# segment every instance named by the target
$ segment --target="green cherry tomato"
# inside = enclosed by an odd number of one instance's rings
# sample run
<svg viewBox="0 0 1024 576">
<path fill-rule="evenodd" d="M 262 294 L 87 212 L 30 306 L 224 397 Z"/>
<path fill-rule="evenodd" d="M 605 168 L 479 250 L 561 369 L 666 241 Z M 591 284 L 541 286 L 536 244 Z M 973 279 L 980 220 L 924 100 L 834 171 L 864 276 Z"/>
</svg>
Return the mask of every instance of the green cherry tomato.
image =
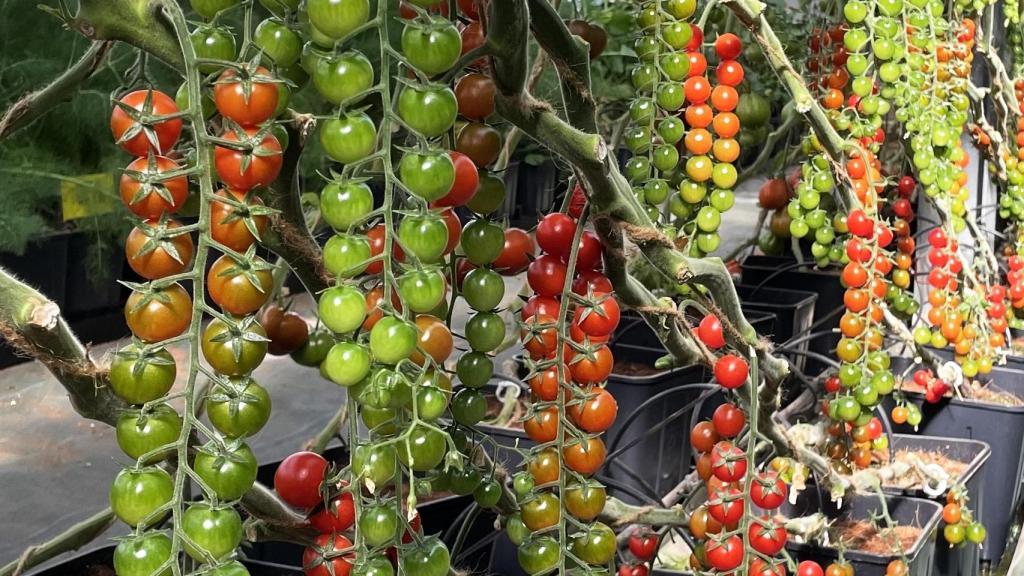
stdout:
<svg viewBox="0 0 1024 576">
<path fill-rule="evenodd" d="M 364 237 L 345 234 L 335 234 L 326 243 L 323 249 L 324 265 L 331 273 L 340 278 L 349 278 L 360 275 L 366 270 L 371 254 L 370 246 L 368 240 Z"/>
<path fill-rule="evenodd" d="M 360 407 L 360 416 L 363 422 L 370 431 L 374 434 L 382 436 L 389 436 L 393 435 L 397 432 L 396 419 L 396 410 L 389 408 L 376 408 L 365 404 Z"/>
<path fill-rule="evenodd" d="M 408 271 L 399 276 L 396 283 L 398 293 L 404 305 L 414 312 L 421 313 L 428 313 L 438 306 L 445 297 L 446 289 L 446 283 L 443 272 L 436 268 L 422 268 Z"/>
<path fill-rule="evenodd" d="M 408 436 L 404 442 L 399 442 L 397 449 L 398 457 L 402 464 L 416 472 L 426 472 L 434 469 L 442 462 L 447 451 L 447 442 L 443 434 L 435 429 L 424 426 L 415 426 L 408 432 Z"/>
<path fill-rule="evenodd" d="M 206 412 L 213 426 L 228 438 L 241 438 L 256 434 L 269 420 L 271 409 L 271 399 L 266 390 L 249 377 L 243 378 L 230 378 L 224 383 L 218 383 L 212 389 L 206 403 Z"/>
<path fill-rule="evenodd" d="M 174 491 L 174 482 L 170 475 L 162 469 L 152 467 L 135 470 L 125 468 L 116 477 L 111 486 L 109 496 L 112 510 L 118 518 L 130 526 L 134 527 L 145 521 L 147 527 L 161 520 L 166 514 L 166 510 L 158 515 L 153 513 L 171 502 Z"/>
<path fill-rule="evenodd" d="M 412 393 L 410 381 L 403 373 L 378 367 L 367 381 L 359 386 L 357 392 L 357 399 L 362 405 L 378 408 L 390 408 L 394 409 L 407 407 L 412 398 Z"/>
<path fill-rule="evenodd" d="M 360 533 L 368 546 L 376 547 L 395 542 L 399 535 L 399 518 L 394 505 L 379 504 L 370 506 L 363 510 L 358 521 Z"/>
<path fill-rule="evenodd" d="M 309 61 L 316 64 L 311 73 L 316 90 L 324 99 L 333 104 L 339 104 L 371 88 L 374 80 L 374 71 L 368 59 L 361 53 L 357 51 L 349 51 L 338 55 L 328 54 L 318 54 L 316 58 Z"/>
<path fill-rule="evenodd" d="M 479 178 L 479 182 L 476 194 L 470 199 L 466 206 L 475 213 L 482 215 L 486 215 L 491 213 L 501 207 L 505 200 L 506 192 L 504 181 L 491 174 L 481 174 Z"/>
<path fill-rule="evenodd" d="M 966 537 L 971 543 L 978 544 L 983 543 L 986 537 L 986 529 L 980 522 L 972 522 L 967 528 L 966 533 Z"/>
<path fill-rule="evenodd" d="M 206 576 L 250 576 L 246 566 L 236 560 L 228 563 L 220 565 L 213 569 L 203 573 Z"/>
<path fill-rule="evenodd" d="M 505 336 L 505 323 L 498 314 L 491 312 L 483 312 L 475 315 L 468 321 L 465 330 L 465 337 L 474 351 L 483 352 L 490 352 L 498 348 Z"/>
<path fill-rule="evenodd" d="M 483 481 L 476 489 L 473 494 L 474 499 L 478 505 L 484 508 L 492 508 L 496 506 L 501 496 L 501 485 L 493 479 Z"/>
<path fill-rule="evenodd" d="M 323 123 L 320 129 L 320 140 L 325 152 L 332 160 L 345 164 L 350 164 L 365 158 L 374 152 L 376 145 L 376 128 L 373 122 L 367 114 L 361 112 L 352 114 L 344 114 L 337 118 L 332 118 Z"/>
<path fill-rule="evenodd" d="M 395 572 L 390 560 L 385 557 L 374 557 L 366 560 L 362 564 L 357 563 L 352 572 L 352 576 L 394 576 Z"/>
<path fill-rule="evenodd" d="M 346 341 L 342 341 L 333 345 L 324 361 L 323 365 L 328 379 L 341 386 L 350 387 L 355 385 L 362 381 L 370 372 L 371 359 L 369 351 L 362 345 Z"/>
<path fill-rule="evenodd" d="M 412 194 L 428 202 L 435 201 L 447 195 L 455 181 L 455 174 L 454 165 L 448 152 L 438 150 L 424 153 L 409 152 L 404 155 L 399 163 L 399 177 L 404 187 Z"/>
<path fill-rule="evenodd" d="M 464 352 L 457 362 L 456 367 L 456 374 L 460 382 L 465 386 L 472 388 L 481 388 L 490 380 L 493 374 L 493 361 L 485 352 Z"/>
<path fill-rule="evenodd" d="M 365 183 L 345 180 L 334 180 L 326 185 L 320 194 L 320 212 L 325 221 L 334 229 L 340 231 L 346 231 L 354 224 L 363 220 L 373 210 L 373 193 Z"/>
<path fill-rule="evenodd" d="M 428 537 L 409 548 L 400 549 L 400 562 L 405 576 L 445 576 L 449 573 L 450 565 L 450 555 L 448 549 L 438 537 Z"/>
<path fill-rule="evenodd" d="M 203 356 L 216 372 L 229 376 L 239 376 L 250 373 L 262 362 L 267 353 L 268 345 L 265 331 L 259 323 L 245 321 L 236 328 L 230 327 L 217 317 L 207 325 L 202 338 L 202 346 Z"/>
<path fill-rule="evenodd" d="M 301 37 L 281 20 L 277 18 L 270 18 L 261 22 L 256 28 L 253 38 L 254 44 L 279 67 L 288 67 L 298 61 L 302 51 L 302 42 Z"/>
<path fill-rule="evenodd" d="M 115 572 L 118 576 L 169 576 L 173 573 L 169 563 L 163 571 L 157 570 L 165 565 L 171 557 L 172 545 L 171 539 L 165 534 L 161 532 L 145 532 L 140 535 L 121 540 L 115 549 L 113 557 L 113 564 Z"/>
<path fill-rule="evenodd" d="M 306 9 L 310 23 L 319 31 L 335 40 L 341 39 L 368 21 L 370 8 L 368 0 L 307 0 Z"/>
<path fill-rule="evenodd" d="M 445 18 L 435 17 L 427 24 L 415 23 L 411 22 L 406 25 L 402 35 L 401 42 L 402 52 L 412 66 L 429 76 L 434 76 L 447 71 L 456 63 L 461 54 L 462 43 L 460 35 L 454 24 Z"/>
<path fill-rule="evenodd" d="M 199 502 L 190 505 L 182 515 L 179 527 L 191 543 L 186 542 L 184 546 L 189 556 L 198 561 L 205 562 L 208 557 L 219 560 L 233 553 L 241 542 L 243 535 L 242 518 L 232 506 L 214 506 L 206 502 Z"/>
<path fill-rule="evenodd" d="M 468 260 L 472 263 L 481 266 L 494 262 L 502 252 L 505 239 L 502 227 L 484 219 L 475 219 L 467 224 L 462 231 L 461 246 Z"/>
<path fill-rule="evenodd" d="M 616 550 L 615 533 L 606 525 L 600 522 L 595 522 L 583 533 L 572 538 L 570 546 L 573 553 L 582 560 L 593 566 L 598 566 L 607 564 L 614 558 Z"/>
<path fill-rule="evenodd" d="M 117 422 L 116 429 L 116 436 L 119 447 L 131 458 L 136 459 L 159 448 L 175 444 L 181 431 L 182 420 L 176 411 L 167 404 L 159 404 L 144 413 L 137 409 L 128 410 L 122 413 Z M 166 457 L 167 450 L 149 458 L 145 463 L 156 462 Z"/>
<path fill-rule="evenodd" d="M 436 213 L 426 213 L 424 214 L 411 214 L 404 217 L 399 225 L 398 236 L 403 250 L 408 254 L 413 254 L 422 264 L 431 264 L 439 262 L 448 244 L 448 228 L 443 218 Z"/>
<path fill-rule="evenodd" d="M 440 85 L 420 86 L 408 85 L 403 88 L 398 100 L 397 108 L 400 118 L 413 130 L 427 138 L 432 138 L 442 135 L 452 127 L 457 117 L 458 105 L 454 92 L 446 86 Z"/>
<path fill-rule="evenodd" d="M 474 467 L 468 464 L 461 471 L 454 468 L 449 469 L 448 476 L 451 490 L 456 494 L 461 495 L 468 495 L 474 492 L 481 482 L 480 472 Z"/>
<path fill-rule="evenodd" d="M 499 274 L 488 268 L 481 267 L 471 270 L 466 276 L 462 284 L 462 294 L 469 306 L 474 310 L 480 312 L 487 312 L 495 309 L 504 297 L 505 287 L 504 281 Z"/>
<path fill-rule="evenodd" d="M 217 496 L 222 501 L 232 501 L 240 498 L 255 484 L 257 469 L 257 461 L 251 449 L 243 441 L 229 446 L 226 450 L 212 444 L 202 448 L 195 457 L 193 468 L 196 473 Z"/>
<path fill-rule="evenodd" d="M 291 358 L 299 364 L 304 366 L 313 367 L 319 367 L 327 355 L 334 342 L 333 338 L 326 329 L 317 329 L 310 334 L 307 342 L 302 347 L 291 353 Z"/>
<path fill-rule="evenodd" d="M 130 404 L 143 404 L 164 397 L 173 385 L 176 375 L 176 366 L 173 356 L 165 349 L 145 354 L 140 347 L 130 344 L 117 352 L 110 367 L 109 378 L 111 388 L 116 395 Z"/>
<path fill-rule="evenodd" d="M 449 404 L 450 393 L 433 385 L 422 385 L 416 388 L 415 395 L 415 399 L 418 417 L 423 420 L 428 421 L 435 421 L 443 415 Z"/>
<path fill-rule="evenodd" d="M 209 90 L 202 89 L 201 106 L 204 119 L 208 119 L 213 116 L 216 112 L 215 104 L 210 94 Z M 179 109 L 184 111 L 190 109 L 190 97 L 187 83 L 183 83 L 176 92 L 175 97 L 175 102 Z"/>
<path fill-rule="evenodd" d="M 408 358 L 415 348 L 417 340 L 416 328 L 410 324 L 394 316 L 384 316 L 372 328 L 370 336 L 370 351 L 375 361 L 384 364 L 395 364 L 404 359 Z"/>
<path fill-rule="evenodd" d="M 336 333 L 342 334 L 354 331 L 362 325 L 367 315 L 366 302 L 363 293 L 356 287 L 349 285 L 341 285 L 329 288 L 321 293 L 318 305 L 318 314 L 320 319 L 327 328 Z"/>
<path fill-rule="evenodd" d="M 514 545 L 519 546 L 529 537 L 530 533 L 529 529 L 525 527 L 518 513 L 508 516 L 506 523 L 506 532 L 510 540 Z"/>
<path fill-rule="evenodd" d="M 463 388 L 453 397 L 450 408 L 455 421 L 465 426 L 474 426 L 480 422 L 486 414 L 487 404 L 486 400 L 483 395 L 479 390 L 468 388 Z"/>
<path fill-rule="evenodd" d="M 190 35 L 190 39 L 197 58 L 212 60 L 234 61 L 236 54 L 235 38 L 228 29 L 203 24 L 197 27 Z M 198 66 L 201 73 L 208 74 L 215 72 L 221 69 L 220 65 L 213 63 L 205 63 Z"/>
<path fill-rule="evenodd" d="M 393 478 L 397 469 L 396 458 L 396 450 L 394 444 L 385 444 L 370 446 L 359 446 L 354 453 L 352 464 L 352 472 L 363 479 L 371 481 L 378 486 L 382 486 Z"/>
<path fill-rule="evenodd" d="M 523 543 L 519 548 L 517 556 L 520 567 L 528 574 L 532 576 L 551 571 L 556 567 L 559 561 L 559 546 L 557 541 L 549 536 L 541 536 L 536 538 L 532 538 Z"/>
</svg>

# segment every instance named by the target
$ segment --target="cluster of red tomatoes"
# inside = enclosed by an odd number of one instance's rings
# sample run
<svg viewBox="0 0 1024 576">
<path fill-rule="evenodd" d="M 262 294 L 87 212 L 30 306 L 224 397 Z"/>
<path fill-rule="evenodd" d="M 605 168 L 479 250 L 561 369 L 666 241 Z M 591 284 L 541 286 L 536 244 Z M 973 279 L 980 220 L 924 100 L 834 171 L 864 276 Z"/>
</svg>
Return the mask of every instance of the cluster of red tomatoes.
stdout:
<svg viewBox="0 0 1024 576">
<path fill-rule="evenodd" d="M 527 471 L 515 485 L 521 504 L 520 520 L 531 535 L 518 541 L 520 566 L 530 574 L 540 573 L 557 566 L 559 543 L 552 537 L 538 534 L 561 522 L 559 496 L 564 502 L 566 510 L 578 521 L 588 523 L 587 529 L 564 544 L 573 555 L 591 566 L 605 565 L 615 557 L 615 534 L 605 523 L 593 522 L 604 508 L 605 488 L 590 478 L 604 465 L 607 448 L 599 436 L 613 425 L 618 409 L 616 399 L 603 387 L 613 368 L 613 356 L 608 342 L 621 317 L 610 280 L 601 272 L 602 250 L 599 238 L 591 230 L 578 230 L 586 224 L 572 215 L 558 212 L 543 216 L 536 230 L 536 240 L 543 252 L 527 268 L 527 283 L 534 293 L 521 310 L 521 339 L 532 375 L 529 379 L 533 399 L 532 410 L 524 423 L 526 434 L 537 443 L 526 463 Z M 557 494 L 557 484 L 564 473 L 574 478 L 564 494 Z M 568 316 L 568 335 L 558 331 L 561 314 Z M 570 264 L 575 274 L 569 281 Z"/>
<path fill-rule="evenodd" d="M 1007 260 L 1007 264 L 1009 269 L 1006 275 L 1007 282 L 1009 286 L 1007 293 L 1011 306 L 1015 309 L 1024 309 L 1024 257 L 1017 255 L 1012 255 Z"/>
<path fill-rule="evenodd" d="M 811 81 L 808 86 L 809 90 L 818 91 L 822 105 L 827 109 L 833 110 L 841 108 L 846 100 L 845 91 L 849 83 L 850 76 L 846 68 L 849 53 L 842 43 L 847 29 L 839 24 L 828 29 L 817 29 L 812 32 L 810 39 L 810 57 L 806 63 L 809 71 L 818 75 L 817 79 Z"/>
</svg>

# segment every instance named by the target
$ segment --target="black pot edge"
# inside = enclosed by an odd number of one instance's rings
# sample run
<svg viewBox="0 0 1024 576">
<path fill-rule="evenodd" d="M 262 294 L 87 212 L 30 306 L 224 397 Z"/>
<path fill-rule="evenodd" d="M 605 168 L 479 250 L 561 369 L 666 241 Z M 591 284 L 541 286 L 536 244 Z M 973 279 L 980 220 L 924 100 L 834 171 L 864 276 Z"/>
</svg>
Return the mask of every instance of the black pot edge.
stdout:
<svg viewBox="0 0 1024 576">
<path fill-rule="evenodd" d="M 991 448 L 988 443 L 979 440 L 909 434 L 893 433 L 891 442 L 898 438 L 928 440 L 934 440 L 949 443 L 957 443 L 981 445 L 984 449 L 977 454 L 954 484 L 959 485 L 966 484 L 981 468 L 991 455 Z M 920 489 L 900 489 L 882 486 L 885 494 L 937 501 L 944 500 L 944 498 L 931 498 Z"/>
</svg>

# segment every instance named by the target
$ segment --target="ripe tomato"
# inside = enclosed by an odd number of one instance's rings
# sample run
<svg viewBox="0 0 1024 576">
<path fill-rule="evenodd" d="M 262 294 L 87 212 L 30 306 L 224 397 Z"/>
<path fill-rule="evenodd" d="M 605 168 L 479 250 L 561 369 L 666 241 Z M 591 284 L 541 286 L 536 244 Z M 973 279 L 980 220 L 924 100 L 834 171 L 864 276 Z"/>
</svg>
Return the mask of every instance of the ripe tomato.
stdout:
<svg viewBox="0 0 1024 576">
<path fill-rule="evenodd" d="M 719 406 L 715 411 L 713 415 L 712 420 L 714 427 L 719 436 L 726 438 L 732 438 L 738 436 L 745 425 L 745 415 L 741 409 L 730 403 L 726 403 Z"/>
<path fill-rule="evenodd" d="M 499 155 L 502 143 L 500 133 L 494 128 L 486 124 L 475 122 L 466 125 L 460 130 L 456 139 L 456 150 L 468 156 L 479 167 L 487 166 L 493 163 Z"/>
<path fill-rule="evenodd" d="M 186 290 L 178 282 L 155 290 L 149 294 L 134 291 L 128 298 L 125 305 L 126 323 L 134 335 L 141 340 L 148 343 L 159 342 L 182 334 L 188 327 L 192 317 L 192 301 Z"/>
<path fill-rule="evenodd" d="M 584 297 L 589 294 L 598 295 L 604 293 L 611 293 L 614 289 L 611 282 L 602 272 L 595 270 L 581 270 L 573 280 L 572 287 L 573 292 Z"/>
<path fill-rule="evenodd" d="M 767 510 L 774 510 L 784 503 L 788 495 L 788 488 L 785 482 L 780 479 L 778 473 L 774 471 L 768 471 L 757 474 L 750 488 L 751 499 L 754 504 L 760 508 Z"/>
<path fill-rule="evenodd" d="M 260 314 L 259 321 L 264 328 L 270 341 L 268 345 L 268 353 L 279 356 L 292 353 L 305 345 L 309 340 L 309 327 L 305 320 L 297 313 L 284 310 L 277 306 L 269 306 Z"/>
<path fill-rule="evenodd" d="M 188 195 L 188 181 L 186 176 L 177 176 L 165 179 L 160 175 L 181 169 L 180 165 L 172 159 L 162 156 L 155 156 L 151 159 L 147 157 L 137 158 L 127 166 L 119 184 L 119 191 L 121 199 L 131 212 L 143 219 L 157 219 L 164 214 L 173 214 L 182 207 Z M 131 171 L 140 173 L 139 177 L 130 174 Z"/>
<path fill-rule="evenodd" d="M 824 573 L 821 567 L 817 562 L 811 561 L 804 561 L 799 564 L 796 572 L 796 576 L 824 576 Z"/>
<path fill-rule="evenodd" d="M 430 205 L 438 207 L 447 207 L 462 206 L 468 203 L 474 196 L 479 185 L 479 170 L 469 157 L 457 151 L 449 151 L 455 170 L 455 180 L 447 194 Z"/>
<path fill-rule="evenodd" d="M 534 359 L 545 358 L 557 350 L 558 337 L 555 318 L 542 314 L 537 314 L 524 321 L 520 334 L 520 338 L 525 348 Z"/>
<path fill-rule="evenodd" d="M 533 456 L 528 465 L 528 470 L 534 481 L 537 486 L 543 486 L 558 480 L 560 472 L 560 467 L 556 449 L 551 447 L 542 450 Z M 524 506 L 523 514 L 526 525 L 532 528 L 530 523 L 527 518 L 528 515 Z M 558 509 L 557 498 L 554 505 L 556 510 Z"/>
<path fill-rule="evenodd" d="M 710 516 L 720 523 L 726 526 L 730 526 L 735 524 L 742 518 L 744 505 L 742 494 L 738 489 L 731 487 L 724 487 L 711 489 L 707 509 Z"/>
<path fill-rule="evenodd" d="M 557 407 L 549 406 L 550 407 L 540 409 L 524 421 L 524 430 L 529 437 L 535 442 L 540 443 L 551 442 L 557 437 L 558 423 L 558 411 Z"/>
<path fill-rule="evenodd" d="M 707 314 L 701 321 L 698 326 L 697 333 L 701 341 L 708 347 L 712 349 L 718 349 L 725 345 L 722 322 L 713 314 Z"/>
<path fill-rule="evenodd" d="M 719 442 L 720 438 L 713 424 L 708 421 L 702 421 L 694 426 L 690 433 L 690 441 L 691 445 L 697 452 L 704 453 L 710 453 L 716 444 Z"/>
<path fill-rule="evenodd" d="M 467 119 L 481 121 L 494 113 L 495 105 L 495 93 L 496 89 L 493 80 L 484 74 L 474 72 L 465 75 L 456 83 L 455 92 L 458 103 L 458 113 Z"/>
<path fill-rule="evenodd" d="M 613 355 L 608 345 L 602 345 L 590 352 L 573 352 L 569 361 L 569 367 L 574 381 L 580 385 L 597 384 L 605 381 L 612 372 L 614 361 Z"/>
<path fill-rule="evenodd" d="M 747 463 L 745 454 L 740 448 L 727 441 L 720 441 L 715 446 L 711 453 L 711 460 L 712 472 L 716 478 L 724 482 L 740 482 L 744 477 L 747 470 Z"/>
<path fill-rule="evenodd" d="M 759 203 L 762 208 L 773 210 L 785 207 L 789 200 L 789 189 L 784 179 L 780 178 L 774 178 L 766 181 L 761 187 L 758 195 Z"/>
<path fill-rule="evenodd" d="M 635 558 L 643 562 L 647 562 L 653 559 L 657 551 L 659 543 L 659 538 L 656 533 L 648 532 L 640 534 L 631 534 L 628 543 L 629 550 Z"/>
<path fill-rule="evenodd" d="M 605 294 L 594 306 L 582 305 L 577 308 L 574 317 L 573 324 L 581 329 L 586 335 L 599 338 L 610 335 L 618 325 L 620 320 L 620 311 L 618 303 L 611 295 Z"/>
<path fill-rule="evenodd" d="M 708 562 L 716 570 L 724 572 L 732 570 L 738 567 L 742 563 L 744 552 L 743 540 L 736 534 L 725 539 L 724 541 L 712 540 L 706 545 L 706 554 Z"/>
<path fill-rule="evenodd" d="M 268 223 L 268 216 L 261 212 L 263 202 L 253 194 L 241 191 L 221 189 L 217 192 L 217 196 L 231 199 L 244 205 L 239 208 L 225 202 L 214 201 L 211 206 L 211 214 L 210 229 L 211 237 L 218 242 L 240 253 L 244 253 L 258 238 L 252 234 L 254 230 L 261 238 Z"/>
<path fill-rule="evenodd" d="M 752 547 L 759 552 L 767 556 L 774 556 L 780 552 L 784 547 L 787 540 L 787 533 L 784 527 L 776 521 L 764 516 L 760 519 L 770 526 L 765 526 L 760 523 L 755 521 L 751 523 L 748 529 L 748 539 Z"/>
<path fill-rule="evenodd" d="M 556 366 L 551 366 L 531 378 L 529 383 L 532 393 L 538 398 L 543 401 L 556 401 L 559 388 L 559 381 Z M 566 374 L 570 373 L 567 367 L 563 372 Z"/>
<path fill-rule="evenodd" d="M 545 314 L 552 317 L 558 317 L 560 308 L 560 304 L 558 300 L 552 297 L 535 295 L 528 300 L 524 305 L 521 311 L 522 319 L 525 320 L 537 314 Z"/>
<path fill-rule="evenodd" d="M 227 255 L 222 255 L 212 265 L 207 274 L 207 287 L 210 297 L 224 312 L 237 316 L 244 316 L 256 311 L 266 303 L 273 289 L 273 281 L 270 265 L 255 255 L 251 262 L 240 262 Z"/>
<path fill-rule="evenodd" d="M 533 241 L 527 232 L 519 228 L 507 228 L 504 232 L 504 245 L 499 255 L 491 264 L 494 270 L 504 275 L 512 275 L 520 273 L 528 267 L 534 254 L 534 245 Z"/>
<path fill-rule="evenodd" d="M 337 533 L 331 534 L 324 534 L 318 536 L 315 541 L 316 547 L 307 547 L 303 552 L 302 561 L 303 571 L 306 576 L 349 576 L 352 570 L 352 563 L 355 558 L 353 554 L 338 555 L 337 553 L 352 548 L 352 543 L 345 537 Z"/>
<path fill-rule="evenodd" d="M 617 414 L 618 406 L 614 397 L 605 388 L 595 387 L 590 390 L 592 396 L 568 406 L 568 413 L 573 422 L 582 430 L 589 433 L 597 434 L 607 431 L 614 422 Z"/>
<path fill-rule="evenodd" d="M 580 244 L 577 253 L 577 270 L 585 270 L 600 269 L 602 260 L 602 246 L 599 238 L 593 231 L 587 230 L 581 235 Z"/>
<path fill-rule="evenodd" d="M 720 34 L 715 42 L 715 50 L 721 60 L 735 60 L 742 52 L 742 42 L 739 37 L 732 33 Z"/>
<path fill-rule="evenodd" d="M 264 123 L 272 117 L 278 105 L 278 85 L 274 83 L 269 70 L 263 67 L 258 67 L 253 71 L 240 72 L 231 68 L 225 70 L 214 84 L 214 102 L 221 115 L 244 127 L 253 127 Z"/>
<path fill-rule="evenodd" d="M 536 231 L 536 242 L 544 252 L 557 256 L 564 259 L 569 255 L 576 230 L 576 221 L 565 213 L 555 212 L 544 216 L 538 223 Z"/>
<path fill-rule="evenodd" d="M 179 118 L 157 121 L 155 117 L 170 115 L 179 111 L 175 101 L 165 93 L 154 90 L 138 90 L 129 93 L 122 97 L 114 108 L 111 116 L 110 125 L 114 139 L 122 148 L 137 157 L 146 157 L 151 151 L 158 155 L 170 152 L 179 138 L 183 121 Z M 126 110 L 135 111 L 130 113 Z"/>
<path fill-rule="evenodd" d="M 532 261 L 527 270 L 527 280 L 530 287 L 540 296 L 554 297 L 560 295 L 565 283 L 567 269 L 566 265 L 556 256 L 549 254 L 545 254 Z"/>
<path fill-rule="evenodd" d="M 597 472 L 603 464 L 606 456 L 606 448 L 601 438 L 588 438 L 588 439 L 570 444 L 563 449 L 564 466 L 578 473 L 588 476 Z"/>
<path fill-rule="evenodd" d="M 245 127 L 244 131 L 230 130 L 221 136 L 225 140 L 251 144 L 252 150 L 237 150 L 219 145 L 215 147 L 214 161 L 218 175 L 228 188 L 234 191 L 245 192 L 257 187 L 266 187 L 276 179 L 280 171 L 283 159 L 281 145 L 275 136 L 269 131 L 256 141 L 257 129 Z"/>
<path fill-rule="evenodd" d="M 714 368 L 714 375 L 716 380 L 724 387 L 728 389 L 733 389 L 738 388 L 746 382 L 749 372 L 749 367 L 744 359 L 733 354 L 727 354 L 720 357 L 716 362 Z"/>
<path fill-rule="evenodd" d="M 161 226 L 159 221 L 149 220 L 133 228 L 126 240 L 125 251 L 130 267 L 138 274 L 149 281 L 177 274 L 186 270 L 194 255 L 194 246 L 190 234 L 183 234 L 157 239 L 162 233 L 182 226 L 178 221 L 168 220 Z"/>
<path fill-rule="evenodd" d="M 324 479 L 327 467 L 327 462 L 321 455 L 306 451 L 291 454 L 281 463 L 275 473 L 274 480 L 274 487 L 281 499 L 290 505 L 301 508 L 310 508 L 322 502 L 321 485 Z"/>
</svg>

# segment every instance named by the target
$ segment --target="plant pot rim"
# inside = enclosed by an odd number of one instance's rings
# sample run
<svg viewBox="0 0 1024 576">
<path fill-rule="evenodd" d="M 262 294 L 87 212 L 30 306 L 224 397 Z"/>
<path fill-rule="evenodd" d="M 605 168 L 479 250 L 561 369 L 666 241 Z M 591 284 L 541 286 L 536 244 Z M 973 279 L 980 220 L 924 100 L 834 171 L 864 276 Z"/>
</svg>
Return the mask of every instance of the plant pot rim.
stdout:
<svg viewBox="0 0 1024 576">
<path fill-rule="evenodd" d="M 895 450 L 897 441 L 910 441 L 917 440 L 942 442 L 948 444 L 974 445 L 981 448 L 964 470 L 950 485 L 962 485 L 967 483 L 980 469 L 987 461 L 992 453 L 990 445 L 986 442 L 978 440 L 925 435 L 894 433 L 890 441 Z M 883 491 L 888 494 L 901 496 L 944 501 L 944 497 L 929 498 L 920 488 L 900 488 L 883 486 Z"/>
</svg>

